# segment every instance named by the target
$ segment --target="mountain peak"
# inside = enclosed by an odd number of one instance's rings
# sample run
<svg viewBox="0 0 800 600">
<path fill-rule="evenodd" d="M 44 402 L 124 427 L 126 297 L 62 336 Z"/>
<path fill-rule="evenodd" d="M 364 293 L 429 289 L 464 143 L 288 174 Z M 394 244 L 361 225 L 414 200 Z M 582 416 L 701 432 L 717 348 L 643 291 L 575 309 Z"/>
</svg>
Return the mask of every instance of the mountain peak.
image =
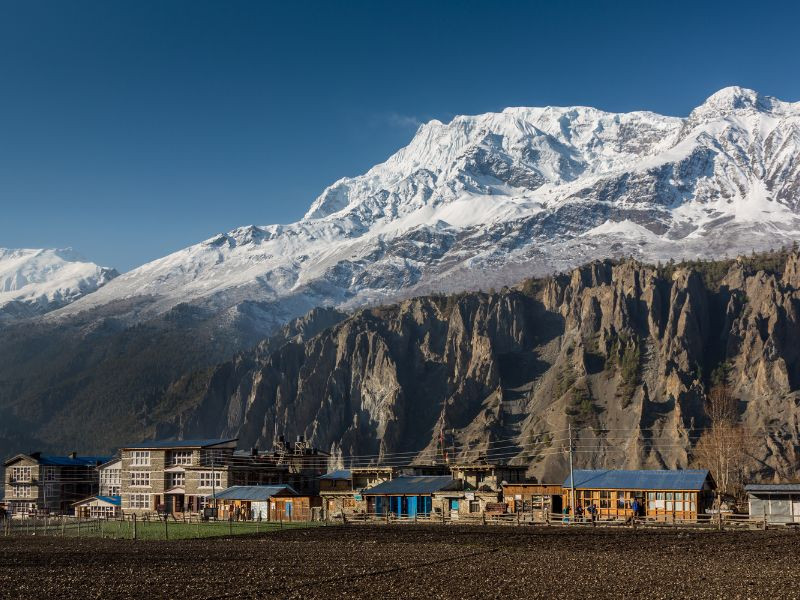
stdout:
<svg viewBox="0 0 800 600">
<path fill-rule="evenodd" d="M 719 90 L 707 98 L 705 102 L 692 112 L 692 116 L 707 116 L 724 115 L 740 111 L 749 112 L 757 111 L 766 113 L 779 112 L 789 104 L 768 96 L 763 95 L 754 90 L 738 86 L 729 86 Z"/>
</svg>

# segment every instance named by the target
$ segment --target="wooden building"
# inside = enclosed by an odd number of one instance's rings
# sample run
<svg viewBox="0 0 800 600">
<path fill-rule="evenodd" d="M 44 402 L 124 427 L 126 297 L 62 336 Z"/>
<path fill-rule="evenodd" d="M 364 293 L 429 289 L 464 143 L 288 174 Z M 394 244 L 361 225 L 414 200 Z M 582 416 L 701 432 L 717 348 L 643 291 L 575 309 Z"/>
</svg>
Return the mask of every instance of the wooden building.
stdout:
<svg viewBox="0 0 800 600">
<path fill-rule="evenodd" d="M 311 496 L 302 496 L 289 485 L 279 485 L 277 486 L 232 486 L 222 491 L 217 495 L 218 511 L 219 518 L 223 520 L 231 519 L 245 521 L 259 520 L 270 521 L 307 521 L 312 520 L 314 516 L 313 509 L 316 504 Z"/>
<path fill-rule="evenodd" d="M 633 516 L 633 505 L 635 500 L 640 508 L 638 516 L 667 520 L 671 518 L 693 520 L 713 505 L 713 492 L 715 485 L 708 470 L 688 470 L 575 470 L 575 506 L 572 511 L 579 507 L 585 511 L 591 505 L 596 506 L 598 519 L 627 519 Z M 563 506 L 570 506 L 571 480 L 569 475 L 563 484 L 562 499 Z"/>
<path fill-rule="evenodd" d="M 552 514 L 562 512 L 562 484 L 524 483 L 510 483 L 502 485 L 503 502 L 507 504 L 509 512 L 520 512 L 547 511 Z"/>
<path fill-rule="evenodd" d="M 768 524 L 779 524 L 800 523 L 800 483 L 790 483 L 788 484 L 751 484 L 744 487 L 748 495 L 749 513 L 751 518 L 764 518 Z"/>
<path fill-rule="evenodd" d="M 77 502 L 73 504 L 74 512 L 75 516 L 84 519 L 107 518 L 113 518 L 118 517 L 121 513 L 121 500 L 119 496 L 113 496 L 95 495 Z"/>
</svg>

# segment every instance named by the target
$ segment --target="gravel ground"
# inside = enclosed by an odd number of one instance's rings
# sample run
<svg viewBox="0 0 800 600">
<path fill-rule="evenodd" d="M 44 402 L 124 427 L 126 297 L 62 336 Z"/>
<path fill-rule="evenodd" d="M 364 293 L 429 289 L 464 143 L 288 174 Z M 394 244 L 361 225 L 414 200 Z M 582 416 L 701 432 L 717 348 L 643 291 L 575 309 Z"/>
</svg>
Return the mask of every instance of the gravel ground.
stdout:
<svg viewBox="0 0 800 600">
<path fill-rule="evenodd" d="M 576 598 L 635 597 L 658 598 L 800 598 L 800 533 L 773 531 L 724 532 L 445 526 L 414 526 L 322 528 L 278 532 L 253 536 L 199 540 L 159 541 L 0 537 L 0 598 L 333 598 Z"/>
</svg>

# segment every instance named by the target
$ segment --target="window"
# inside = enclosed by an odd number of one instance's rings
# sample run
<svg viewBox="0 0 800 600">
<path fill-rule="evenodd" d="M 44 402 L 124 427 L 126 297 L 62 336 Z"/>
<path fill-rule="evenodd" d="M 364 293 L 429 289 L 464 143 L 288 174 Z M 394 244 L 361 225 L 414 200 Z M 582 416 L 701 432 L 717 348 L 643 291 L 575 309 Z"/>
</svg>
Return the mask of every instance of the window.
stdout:
<svg viewBox="0 0 800 600">
<path fill-rule="evenodd" d="M 43 472 L 43 477 L 44 481 L 56 481 L 56 468 L 51 466 L 47 466 L 49 467 L 44 467 Z"/>
<path fill-rule="evenodd" d="M 176 472 L 174 473 L 169 473 L 168 482 L 168 487 L 183 487 L 185 484 L 185 472 Z"/>
<path fill-rule="evenodd" d="M 617 508 L 624 509 L 626 505 L 625 493 L 620 491 L 621 492 L 617 492 Z"/>
<path fill-rule="evenodd" d="M 469 501 L 469 512 L 472 513 L 476 513 L 480 512 L 480 502 L 475 500 L 471 500 L 473 501 Z"/>
<path fill-rule="evenodd" d="M 200 474 L 200 479 L 198 487 L 202 488 L 221 487 L 221 473 L 217 471 L 216 472 L 208 471 L 201 471 Z M 213 484 L 212 481 L 212 476 L 213 478 Z"/>
<path fill-rule="evenodd" d="M 35 503 L 29 502 L 11 502 L 10 505 L 11 512 L 15 514 L 24 514 L 31 513 L 35 511 L 36 507 Z"/>
<path fill-rule="evenodd" d="M 130 474 L 130 487 L 150 487 L 150 473 L 145 471 L 131 471 Z"/>
<path fill-rule="evenodd" d="M 119 496 L 121 488 L 121 468 L 106 468 L 100 470 L 99 478 L 100 482 L 100 494 L 110 496 Z"/>
<path fill-rule="evenodd" d="M 135 509 L 146 509 L 150 508 L 150 494 L 130 494 L 130 508 Z"/>
<path fill-rule="evenodd" d="M 174 465 L 192 465 L 192 450 L 178 450 L 171 452 L 169 460 L 169 464 Z"/>
<path fill-rule="evenodd" d="M 29 466 L 25 467 L 11 467 L 11 482 L 30 482 L 32 479 L 32 468 Z"/>
<path fill-rule="evenodd" d="M 150 451 L 144 451 L 136 450 L 131 453 L 131 466 L 150 466 L 151 462 Z"/>
<path fill-rule="evenodd" d="M 11 489 L 12 493 L 11 496 L 15 498 L 30 498 L 32 494 L 31 493 L 31 486 L 22 486 L 14 485 Z"/>
</svg>

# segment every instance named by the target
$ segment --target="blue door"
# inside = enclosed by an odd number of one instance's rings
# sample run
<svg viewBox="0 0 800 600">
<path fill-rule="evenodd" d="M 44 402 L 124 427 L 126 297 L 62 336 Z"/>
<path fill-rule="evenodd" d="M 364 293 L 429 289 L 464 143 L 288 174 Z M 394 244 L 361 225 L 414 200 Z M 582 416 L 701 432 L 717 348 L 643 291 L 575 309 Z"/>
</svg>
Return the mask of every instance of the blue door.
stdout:
<svg viewBox="0 0 800 600">
<path fill-rule="evenodd" d="M 430 496 L 420 496 L 418 499 L 418 504 L 417 509 L 419 514 L 427 516 L 431 513 L 432 499 Z"/>
<path fill-rule="evenodd" d="M 401 496 L 394 496 L 390 498 L 391 508 L 391 512 L 397 515 L 402 515 L 401 506 Z"/>
<path fill-rule="evenodd" d="M 417 513 L 417 497 L 413 496 L 407 498 L 407 509 L 408 509 L 407 513 L 409 517 L 414 517 Z"/>
<path fill-rule="evenodd" d="M 375 498 L 375 510 L 376 514 L 380 515 L 384 514 L 384 498 L 379 496 Z"/>
<path fill-rule="evenodd" d="M 459 500 L 455 499 L 451 499 L 450 502 L 450 510 L 454 512 L 458 512 L 459 508 Z"/>
</svg>

